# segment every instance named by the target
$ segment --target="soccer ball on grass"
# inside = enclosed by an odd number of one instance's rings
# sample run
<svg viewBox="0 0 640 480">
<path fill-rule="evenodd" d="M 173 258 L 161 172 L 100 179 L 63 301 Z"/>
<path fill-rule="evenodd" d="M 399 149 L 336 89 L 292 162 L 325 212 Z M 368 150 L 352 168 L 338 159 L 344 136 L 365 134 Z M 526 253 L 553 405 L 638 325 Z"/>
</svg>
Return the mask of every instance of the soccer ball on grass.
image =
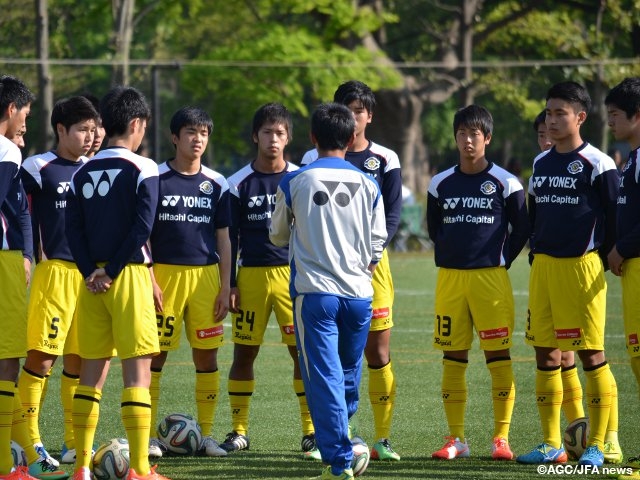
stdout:
<svg viewBox="0 0 640 480">
<path fill-rule="evenodd" d="M 114 438 L 98 447 L 93 457 L 93 477 L 97 480 L 115 480 L 126 479 L 129 471 L 129 445 L 127 440 L 122 438 Z"/>
<path fill-rule="evenodd" d="M 169 452 L 179 455 L 196 455 L 200 447 L 202 440 L 202 436 L 201 427 L 192 416 L 178 413 L 174 413 L 167 416 L 160 422 L 157 428 L 158 439 L 166 446 Z"/>
<path fill-rule="evenodd" d="M 589 419 L 586 417 L 581 417 L 573 421 L 566 427 L 563 438 L 565 451 L 571 460 L 578 460 L 586 449 L 589 436 Z"/>
</svg>

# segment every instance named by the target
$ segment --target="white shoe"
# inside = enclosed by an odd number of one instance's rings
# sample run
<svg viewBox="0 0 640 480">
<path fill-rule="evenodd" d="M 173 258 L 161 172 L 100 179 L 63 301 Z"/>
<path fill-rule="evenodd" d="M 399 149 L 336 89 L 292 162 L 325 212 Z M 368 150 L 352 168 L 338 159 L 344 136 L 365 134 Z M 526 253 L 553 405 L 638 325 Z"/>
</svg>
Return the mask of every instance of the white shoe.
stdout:
<svg viewBox="0 0 640 480">
<path fill-rule="evenodd" d="M 59 467 L 59 461 L 52 457 L 45 448 L 42 443 L 35 443 L 34 447 L 36 451 L 40 456 L 45 458 L 52 464 L 56 467 Z"/>
<path fill-rule="evenodd" d="M 218 457 L 227 456 L 227 452 L 219 446 L 218 442 L 210 436 L 204 436 L 201 443 L 199 451 L 202 454 L 211 457 Z"/>
<path fill-rule="evenodd" d="M 152 458 L 160 458 L 164 455 L 162 454 L 167 452 L 167 447 L 157 438 L 150 438 L 149 445 L 149 449 L 148 456 Z"/>
</svg>

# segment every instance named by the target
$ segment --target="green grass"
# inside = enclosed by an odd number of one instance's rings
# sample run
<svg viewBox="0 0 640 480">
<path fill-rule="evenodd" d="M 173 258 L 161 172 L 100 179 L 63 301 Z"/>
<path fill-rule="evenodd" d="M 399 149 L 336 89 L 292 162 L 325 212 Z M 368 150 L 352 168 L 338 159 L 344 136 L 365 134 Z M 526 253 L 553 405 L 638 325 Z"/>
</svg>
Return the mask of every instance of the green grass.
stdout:
<svg viewBox="0 0 640 480">
<path fill-rule="evenodd" d="M 514 462 L 495 462 L 490 459 L 490 446 L 493 423 L 490 395 L 490 378 L 476 340 L 471 354 L 468 372 L 469 395 L 466 419 L 466 432 L 473 457 L 450 462 L 431 460 L 430 454 L 442 445 L 447 428 L 440 396 L 441 354 L 431 347 L 435 277 L 436 271 L 430 253 L 416 254 L 392 254 L 391 262 L 396 290 L 392 352 L 398 391 L 392 429 L 393 447 L 403 456 L 399 463 L 372 462 L 362 478 L 377 479 L 527 479 L 540 477 L 533 466 L 518 465 Z M 302 460 L 299 453 L 301 436 L 297 402 L 292 389 L 290 356 L 279 342 L 279 334 L 272 322 L 256 364 L 256 389 L 252 401 L 250 427 L 251 450 L 220 458 L 167 457 L 159 460 L 159 471 L 174 480 L 223 479 L 304 479 L 320 474 L 320 464 Z M 535 403 L 535 366 L 532 348 L 524 343 L 523 331 L 526 311 L 529 268 L 524 254 L 515 263 L 510 271 L 516 302 L 516 330 L 512 355 L 515 370 L 517 394 L 510 436 L 511 446 L 517 454 L 527 451 L 543 439 Z M 638 410 L 638 388 L 630 369 L 624 344 L 619 280 L 608 273 L 608 299 L 607 356 L 618 384 L 620 411 L 620 441 L 626 456 L 638 456 L 637 430 L 640 417 Z M 193 398 L 194 373 L 189 350 L 185 340 L 179 351 L 170 355 L 165 370 L 159 416 L 175 412 L 196 413 Z M 121 371 L 118 361 L 114 360 L 101 405 L 101 415 L 96 440 L 101 441 L 124 435 L 119 410 Z M 51 379 L 41 423 L 42 439 L 51 452 L 58 455 L 62 437 L 62 417 L 59 399 L 59 365 Z M 221 395 L 214 426 L 214 436 L 220 440 L 231 428 L 226 380 L 232 357 L 232 345 L 229 341 L 218 354 L 222 376 Z M 358 418 L 359 433 L 369 442 L 374 442 L 371 411 L 366 391 L 366 368 L 362 379 L 364 387 Z M 582 475 L 562 475 L 562 478 L 586 478 Z M 606 478 L 602 475 L 589 475 L 588 478 Z M 227 338 L 230 333 L 230 325 L 226 325 Z"/>
</svg>

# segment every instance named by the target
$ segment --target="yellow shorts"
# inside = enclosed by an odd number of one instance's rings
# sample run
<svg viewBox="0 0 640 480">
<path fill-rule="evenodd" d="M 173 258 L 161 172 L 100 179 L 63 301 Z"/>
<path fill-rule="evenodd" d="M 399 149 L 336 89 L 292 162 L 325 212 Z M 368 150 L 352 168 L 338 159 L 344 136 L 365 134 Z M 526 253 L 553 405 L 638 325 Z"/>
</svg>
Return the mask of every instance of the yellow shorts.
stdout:
<svg viewBox="0 0 640 480">
<path fill-rule="evenodd" d="M 15 250 L 0 250 L 0 328 L 2 332 L 3 339 L 0 343 L 0 359 L 8 359 L 25 357 L 27 349 L 27 292 L 23 253 Z"/>
<path fill-rule="evenodd" d="M 273 311 L 280 328 L 281 338 L 282 343 L 294 347 L 296 343 L 294 329 L 292 303 L 289 290 L 290 270 L 289 266 L 267 266 L 263 267 L 240 267 L 238 271 L 237 284 L 240 295 L 240 313 L 232 314 L 233 342 L 245 345 L 261 345 L 272 311 Z"/>
<path fill-rule="evenodd" d="M 154 264 L 153 269 L 156 280 L 163 292 L 163 314 L 156 314 L 157 322 L 157 332 L 161 351 L 168 351 L 175 350 L 179 347 L 183 326 L 191 348 L 211 350 L 220 347 L 223 343 L 223 325 L 222 321 L 216 323 L 214 319 L 215 300 L 220 290 L 219 268 L 217 264 L 205 266 L 193 266 L 162 264 Z"/>
<path fill-rule="evenodd" d="M 628 354 L 632 357 L 640 357 L 640 301 L 638 295 L 640 291 L 640 258 L 632 258 L 624 261 L 623 266 L 623 271 L 621 279 L 622 287 L 623 313 L 626 343 Z"/>
<path fill-rule="evenodd" d="M 74 263 L 62 260 L 52 259 L 38 263 L 33 272 L 27 314 L 27 331 L 28 337 L 27 346 L 28 350 L 35 350 L 53 355 L 61 355 L 65 353 L 78 353 L 77 334 L 69 334 L 75 327 L 74 317 L 76 309 L 79 290 L 84 287 L 83 277 Z"/>
<path fill-rule="evenodd" d="M 558 348 L 564 351 L 577 350 L 604 350 L 604 335 L 606 312 L 606 296 L 607 288 L 602 261 L 596 252 L 591 252 L 581 257 L 557 258 L 542 254 L 536 254 L 530 271 L 529 292 L 529 310 L 525 334 L 526 343 L 534 346 Z"/>
<path fill-rule="evenodd" d="M 477 331 L 481 350 L 493 351 L 511 348 L 515 313 L 511 282 L 505 267 L 486 268 L 465 270 L 439 268 L 437 278 L 435 297 L 435 321 L 433 345 L 436 349 L 447 351 L 470 350 L 473 340 L 473 330 Z"/>
<path fill-rule="evenodd" d="M 128 264 L 114 281 L 107 293 L 93 294 L 84 287 L 79 290 L 77 313 L 78 335 L 81 357 L 91 359 L 107 358 L 112 356 L 115 347 L 121 359 L 125 359 L 159 353 L 159 347 L 151 280 L 147 265 Z"/>
<path fill-rule="evenodd" d="M 394 297 L 394 289 L 387 250 L 385 249 L 381 260 L 378 264 L 374 272 L 372 282 L 374 293 L 372 301 L 372 307 L 373 311 L 371 320 L 370 331 L 380 331 L 389 329 L 394 325 L 392 316 Z"/>
</svg>

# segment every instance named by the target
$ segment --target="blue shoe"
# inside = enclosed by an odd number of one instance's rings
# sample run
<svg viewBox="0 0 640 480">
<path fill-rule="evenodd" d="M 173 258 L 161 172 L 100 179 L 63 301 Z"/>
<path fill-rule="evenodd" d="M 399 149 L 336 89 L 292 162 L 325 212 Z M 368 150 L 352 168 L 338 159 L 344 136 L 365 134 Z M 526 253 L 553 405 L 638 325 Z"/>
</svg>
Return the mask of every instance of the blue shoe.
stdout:
<svg viewBox="0 0 640 480">
<path fill-rule="evenodd" d="M 40 457 L 44 457 L 45 458 L 52 464 L 56 467 L 59 467 L 59 462 L 49 454 L 42 443 L 36 443 L 35 445 L 34 443 L 34 448 Z"/>
<path fill-rule="evenodd" d="M 590 445 L 584 452 L 578 461 L 578 465 L 590 465 L 600 467 L 604 464 L 604 453 L 599 449 L 597 445 Z"/>
<path fill-rule="evenodd" d="M 565 451 L 563 447 L 557 449 L 543 442 L 528 453 L 519 456 L 515 459 L 518 463 L 529 464 L 560 463 L 566 463 L 568 459 Z"/>
</svg>

